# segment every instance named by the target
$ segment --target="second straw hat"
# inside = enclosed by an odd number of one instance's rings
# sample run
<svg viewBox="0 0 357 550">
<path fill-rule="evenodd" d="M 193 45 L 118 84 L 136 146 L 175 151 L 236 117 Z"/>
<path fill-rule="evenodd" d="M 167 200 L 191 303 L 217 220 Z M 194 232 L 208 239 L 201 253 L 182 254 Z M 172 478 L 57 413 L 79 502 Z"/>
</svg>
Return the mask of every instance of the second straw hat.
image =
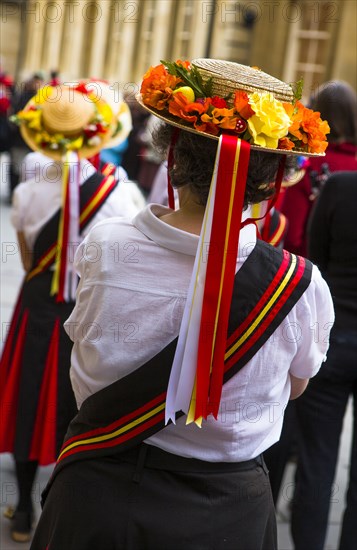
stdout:
<svg viewBox="0 0 357 550">
<path fill-rule="evenodd" d="M 99 98 L 82 86 L 63 86 L 46 86 L 40 89 L 37 93 L 27 104 L 23 110 L 16 114 L 13 120 L 20 125 L 20 130 L 24 139 L 31 149 L 38 151 L 56 160 L 60 160 L 67 151 L 74 151 L 82 158 L 88 158 L 94 155 L 105 146 L 111 137 L 117 124 L 116 118 L 110 105 L 104 99 Z"/>
</svg>

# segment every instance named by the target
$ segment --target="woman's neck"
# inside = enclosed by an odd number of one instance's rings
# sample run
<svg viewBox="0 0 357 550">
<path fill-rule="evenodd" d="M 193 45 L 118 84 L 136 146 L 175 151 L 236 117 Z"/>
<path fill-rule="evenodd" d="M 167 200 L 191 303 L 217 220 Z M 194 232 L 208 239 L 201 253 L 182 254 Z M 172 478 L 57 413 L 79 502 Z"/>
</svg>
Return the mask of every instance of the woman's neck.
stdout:
<svg viewBox="0 0 357 550">
<path fill-rule="evenodd" d="M 198 235 L 200 234 L 202 224 L 205 210 L 205 206 L 199 204 L 197 198 L 192 193 L 186 185 L 185 187 L 179 188 L 178 192 L 179 198 L 179 208 L 176 210 L 162 216 L 160 219 L 166 223 L 181 230 Z"/>
</svg>

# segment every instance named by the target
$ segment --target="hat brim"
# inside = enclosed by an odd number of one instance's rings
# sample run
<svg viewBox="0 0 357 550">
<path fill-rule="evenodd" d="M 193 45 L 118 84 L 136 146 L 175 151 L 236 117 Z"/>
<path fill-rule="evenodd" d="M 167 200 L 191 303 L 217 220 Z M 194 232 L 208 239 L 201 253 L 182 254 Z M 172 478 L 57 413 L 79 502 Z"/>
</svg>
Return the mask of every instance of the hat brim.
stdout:
<svg viewBox="0 0 357 550">
<path fill-rule="evenodd" d="M 142 95 L 139 93 L 135 96 L 138 103 L 146 110 L 159 118 L 165 122 L 171 125 L 198 135 L 204 136 L 217 141 L 219 140 L 219 135 L 216 136 L 203 131 L 199 131 L 194 128 L 188 123 L 172 115 L 166 111 L 164 113 L 144 104 L 142 100 Z M 295 149 L 293 150 L 275 149 L 251 144 L 251 149 L 259 151 L 278 154 L 293 155 L 313 157 L 321 156 L 325 156 L 325 153 L 309 153 L 302 150 Z"/>
<path fill-rule="evenodd" d="M 120 113 L 118 117 L 118 121 L 121 125 L 121 129 L 105 144 L 105 148 L 110 148 L 115 147 L 119 145 L 127 139 L 132 129 L 132 119 L 130 109 L 128 105 L 123 102 L 120 109 Z"/>
<path fill-rule="evenodd" d="M 288 179 L 284 179 L 282 182 L 282 188 L 288 188 L 293 186 L 300 182 L 306 174 L 306 170 L 304 169 L 300 169 L 293 173 L 293 175 Z"/>
</svg>

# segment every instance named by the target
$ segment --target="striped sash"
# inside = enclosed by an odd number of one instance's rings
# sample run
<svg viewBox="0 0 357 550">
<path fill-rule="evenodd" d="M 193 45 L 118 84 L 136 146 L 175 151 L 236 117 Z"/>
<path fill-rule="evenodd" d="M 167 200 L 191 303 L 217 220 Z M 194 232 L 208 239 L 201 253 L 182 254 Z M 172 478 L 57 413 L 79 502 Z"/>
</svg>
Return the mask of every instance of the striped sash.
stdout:
<svg viewBox="0 0 357 550">
<path fill-rule="evenodd" d="M 80 188 L 80 233 L 84 229 L 93 218 L 110 194 L 118 184 L 113 175 L 115 168 L 113 165 L 106 165 L 101 173 L 96 172 L 83 183 Z M 28 281 L 46 270 L 54 264 L 58 248 L 57 237 L 60 218 L 60 210 L 58 210 L 41 230 L 34 244 L 33 256 L 34 256 L 32 267 L 28 273 L 25 280 Z"/>
<path fill-rule="evenodd" d="M 165 403 L 167 386 L 177 343 L 177 337 L 158 354 L 132 373 L 87 398 L 70 425 L 53 474 L 53 477 L 67 464 L 73 461 L 114 454 L 124 451 L 138 444 L 165 427 Z M 306 290 L 311 280 L 312 264 L 303 258 L 276 249 L 259 240 L 254 249 L 235 277 L 224 363 L 224 383 L 241 370 L 273 333 Z M 53 478 L 45 492 L 45 497 Z"/>
<path fill-rule="evenodd" d="M 269 212 L 265 218 L 263 227 L 261 231 L 261 235 L 263 240 L 267 242 L 273 246 L 278 247 L 283 241 L 286 235 L 288 227 L 288 222 L 286 217 L 282 213 L 277 210 L 272 211 L 274 212 Z"/>
</svg>

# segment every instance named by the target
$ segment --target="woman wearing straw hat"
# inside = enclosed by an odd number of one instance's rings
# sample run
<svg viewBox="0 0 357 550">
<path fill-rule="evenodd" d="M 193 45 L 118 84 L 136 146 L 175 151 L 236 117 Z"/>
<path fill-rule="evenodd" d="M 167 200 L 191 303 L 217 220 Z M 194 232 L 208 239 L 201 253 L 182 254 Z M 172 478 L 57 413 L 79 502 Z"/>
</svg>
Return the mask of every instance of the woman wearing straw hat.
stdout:
<svg viewBox="0 0 357 550">
<path fill-rule="evenodd" d="M 94 155 L 109 142 L 118 130 L 120 119 L 107 102 L 82 85 L 74 86 L 43 87 L 17 116 L 24 139 L 34 151 L 26 165 L 33 175 L 18 186 L 14 194 L 12 221 L 17 230 L 22 261 L 26 274 L 10 327 L 0 363 L 0 402 L 1 412 L 0 435 L 0 452 L 10 452 L 14 454 L 19 496 L 11 527 L 13 540 L 21 542 L 29 540 L 33 518 L 31 491 L 38 465 L 51 464 L 55 461 L 69 422 L 76 412 L 75 401 L 69 378 L 71 342 L 61 327 L 73 309 L 77 279 L 73 266 L 73 254 L 80 241 L 95 223 L 109 216 L 133 216 L 139 209 L 131 199 L 125 181 L 118 183 L 108 166 L 106 172 L 100 175 L 86 159 Z M 125 131 L 120 138 L 126 139 Z"/>
<path fill-rule="evenodd" d="M 167 123 L 155 135 L 158 149 L 167 152 L 171 184 L 178 189 L 180 206 L 178 210 L 150 204 L 129 223 L 118 220 L 107 220 L 94 227 L 76 253 L 76 265 L 81 277 L 76 306 L 65 326 L 73 339 L 71 378 L 80 412 L 71 423 L 53 475 L 43 495 L 44 507 L 31 550 L 113 549 L 186 550 L 230 550 L 276 549 L 276 526 L 267 470 L 261 453 L 279 438 L 284 409 L 289 399 L 302 394 L 309 378 L 318 371 L 328 348 L 326 340 L 315 342 L 309 326 L 319 320 L 322 326 L 334 318 L 330 294 L 315 265 L 257 240 L 249 205 L 273 196 L 283 176 L 285 154 L 303 150 L 312 155 L 323 153 L 328 125 L 294 98 L 291 87 L 256 69 L 218 60 L 198 59 L 191 62 L 162 63 L 146 72 L 138 99 L 144 107 Z M 102 328 L 102 340 L 83 340 L 81 329 L 90 320 Z M 130 242 L 130 247 L 113 257 L 113 243 Z M 95 262 L 94 242 L 101 248 L 101 258 Z"/>
</svg>

